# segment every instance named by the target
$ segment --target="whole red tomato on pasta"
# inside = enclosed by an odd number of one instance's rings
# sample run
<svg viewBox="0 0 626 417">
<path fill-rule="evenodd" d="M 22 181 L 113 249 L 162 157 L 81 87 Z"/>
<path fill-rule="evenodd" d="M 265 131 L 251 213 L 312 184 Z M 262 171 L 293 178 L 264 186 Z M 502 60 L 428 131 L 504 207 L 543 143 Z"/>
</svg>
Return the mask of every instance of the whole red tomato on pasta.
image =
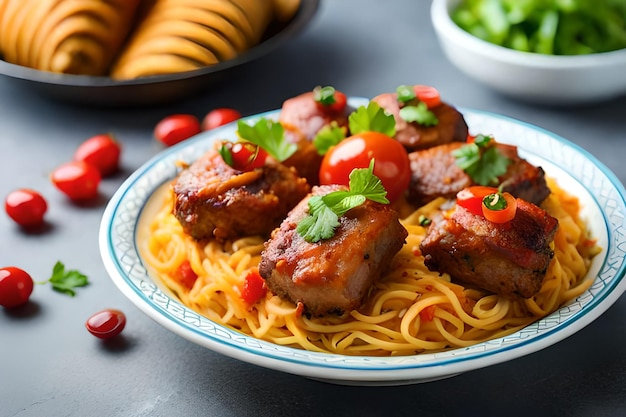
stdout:
<svg viewBox="0 0 626 417">
<path fill-rule="evenodd" d="M 371 159 L 375 159 L 374 173 L 381 181 L 387 192 L 387 197 L 390 201 L 394 201 L 402 195 L 408 187 L 411 176 L 410 165 L 407 152 L 399 142 L 383 133 L 375 132 L 363 132 L 347 138 L 331 148 L 325 155 L 322 162 L 319 175 L 320 183 L 324 185 L 331 184 L 349 185 L 349 174 L 356 168 L 368 168 Z"/>
</svg>

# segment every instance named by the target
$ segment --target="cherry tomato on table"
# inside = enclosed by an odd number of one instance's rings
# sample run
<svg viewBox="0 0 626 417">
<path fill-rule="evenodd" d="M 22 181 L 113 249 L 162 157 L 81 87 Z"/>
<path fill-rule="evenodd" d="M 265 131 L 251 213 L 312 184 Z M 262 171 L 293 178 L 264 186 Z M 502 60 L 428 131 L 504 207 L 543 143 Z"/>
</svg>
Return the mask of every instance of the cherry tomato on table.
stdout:
<svg viewBox="0 0 626 417">
<path fill-rule="evenodd" d="M 74 160 L 83 161 L 96 167 L 100 172 L 102 177 L 108 176 L 118 171 L 121 152 L 121 146 L 117 140 L 110 134 L 101 134 L 92 137 L 84 141 L 76 150 L 74 156 Z"/>
<path fill-rule="evenodd" d="M 115 309 L 105 309 L 94 314 L 88 318 L 85 324 L 86 329 L 93 335 L 101 339 L 109 339 L 120 334 L 125 327 L 126 323 L 126 317 L 123 312 Z"/>
<path fill-rule="evenodd" d="M 19 225 L 23 227 L 34 227 L 42 225 L 44 221 L 44 216 L 47 211 L 47 203 L 44 197 L 37 191 L 30 189 L 18 189 L 8 194 L 5 200 L 5 210 L 9 217 Z"/>
<path fill-rule="evenodd" d="M 157 140 L 167 146 L 172 146 L 201 132 L 201 127 L 200 122 L 196 116 L 188 114 L 176 114 L 165 117 L 156 124 L 154 131 L 154 135 Z"/>
<path fill-rule="evenodd" d="M 72 161 L 64 164 L 55 169 L 51 175 L 51 181 L 56 187 L 73 201 L 79 201 L 93 199 L 98 195 L 98 190 L 101 179 L 101 174 L 97 168 L 83 161 Z"/>
<path fill-rule="evenodd" d="M 31 276 L 25 271 L 16 267 L 9 266 L 9 267 L 0 268 L 0 305 L 6 308 L 14 308 L 23 305 L 28 301 L 33 290 L 34 284 Z"/>
<path fill-rule="evenodd" d="M 367 168 L 372 157 L 375 161 L 373 172 L 381 181 L 387 192 L 387 198 L 392 202 L 403 194 L 409 185 L 411 174 L 410 165 L 407 152 L 399 142 L 384 134 L 377 132 L 363 132 L 347 138 L 329 150 L 324 156 L 319 173 L 320 183 L 324 185 L 333 184 L 348 185 L 350 172 L 356 168 Z"/>
<path fill-rule="evenodd" d="M 241 118 L 240 112 L 234 109 L 230 108 L 217 108 L 207 113 L 203 120 L 202 125 L 203 130 L 207 131 L 232 122 L 237 120 Z"/>
</svg>

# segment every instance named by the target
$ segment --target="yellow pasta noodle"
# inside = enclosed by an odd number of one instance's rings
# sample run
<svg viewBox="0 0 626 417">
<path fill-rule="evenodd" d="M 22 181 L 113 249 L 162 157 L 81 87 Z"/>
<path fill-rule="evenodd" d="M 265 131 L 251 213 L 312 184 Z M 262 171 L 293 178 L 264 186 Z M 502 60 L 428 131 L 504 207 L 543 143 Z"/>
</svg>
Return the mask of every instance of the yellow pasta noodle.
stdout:
<svg viewBox="0 0 626 417">
<path fill-rule="evenodd" d="M 542 206 L 560 222 L 553 246 L 555 254 L 539 293 L 529 299 L 513 300 L 453 282 L 450 276 L 429 271 L 425 266 L 418 247 L 427 230 L 418 224 L 421 215 L 431 216 L 444 202 L 441 198 L 404 216 L 402 222 L 409 232 L 405 245 L 395 257 L 390 271 L 375 284 L 363 306 L 340 317 L 309 318 L 301 314 L 297 306 L 270 293 L 253 306 L 246 305 L 241 296 L 241 288 L 248 272 L 258 266 L 263 246 L 262 237 L 246 238 L 224 244 L 215 242 L 199 243 L 186 235 L 172 213 L 172 194 L 169 189 L 165 191 L 157 213 L 146 222 L 142 255 L 160 282 L 186 305 L 216 322 L 269 342 L 314 351 L 353 355 L 387 356 L 416 354 L 467 346 L 510 334 L 556 310 L 582 293 L 591 285 L 593 279 L 584 279 L 592 258 L 600 250 L 590 238 L 585 224 L 579 215 L 578 200 L 550 181 L 552 192 Z M 180 265 L 187 260 L 198 277 L 190 290 L 181 284 L 176 274 Z"/>
</svg>

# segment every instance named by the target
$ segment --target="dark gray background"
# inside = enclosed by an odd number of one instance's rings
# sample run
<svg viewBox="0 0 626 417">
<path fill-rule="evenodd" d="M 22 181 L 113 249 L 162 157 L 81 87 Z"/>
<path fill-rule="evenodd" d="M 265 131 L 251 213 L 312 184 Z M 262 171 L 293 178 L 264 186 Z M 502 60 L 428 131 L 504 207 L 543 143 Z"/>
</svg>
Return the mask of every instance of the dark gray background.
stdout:
<svg viewBox="0 0 626 417">
<path fill-rule="evenodd" d="M 47 286 L 36 286 L 30 305 L 16 312 L 0 311 L 0 416 L 300 416 L 500 416 L 504 415 L 569 416 L 626 416 L 626 300 L 624 296 L 594 323 L 559 344 L 520 359 L 436 382 L 408 386 L 371 388 L 337 386 L 265 369 L 227 358 L 187 341 L 157 325 L 125 299 L 109 279 L 100 259 L 97 237 L 100 218 L 109 197 L 131 172 L 161 149 L 151 136 L 156 121 L 171 113 L 193 113 L 200 117 L 214 107 L 233 106 L 248 114 L 279 108 L 284 99 L 311 89 L 316 85 L 333 85 L 349 94 L 370 97 L 393 89 L 400 84 L 430 84 L 439 88 L 445 100 L 459 106 L 501 113 L 550 130 L 584 147 L 612 170 L 623 183 L 626 178 L 626 99 L 574 108 L 550 107 L 521 103 L 499 95 L 467 78 L 446 60 L 437 44 L 429 18 L 430 1 L 422 0 L 325 0 L 312 24 L 293 41 L 261 59 L 235 70 L 227 80 L 193 98 L 169 105 L 139 109 L 103 109 L 52 102 L 15 85 L 10 79 L 0 77 L 0 196 L 20 187 L 35 187 L 49 199 L 48 232 L 36 235 L 22 233 L 6 216 L 0 214 L 0 266 L 17 265 L 31 272 L 36 281 L 46 279 L 57 259 L 87 274 L 92 283 L 73 299 L 54 292 Z M 97 203 L 79 207 L 70 203 L 52 187 L 47 177 L 51 170 L 69 158 L 78 144 L 91 135 L 112 131 L 124 145 L 122 173 L 102 183 L 102 198 Z M 84 330 L 85 319 L 104 307 L 117 307 L 126 313 L 129 321 L 123 338 L 112 344 L 102 343 Z"/>
</svg>

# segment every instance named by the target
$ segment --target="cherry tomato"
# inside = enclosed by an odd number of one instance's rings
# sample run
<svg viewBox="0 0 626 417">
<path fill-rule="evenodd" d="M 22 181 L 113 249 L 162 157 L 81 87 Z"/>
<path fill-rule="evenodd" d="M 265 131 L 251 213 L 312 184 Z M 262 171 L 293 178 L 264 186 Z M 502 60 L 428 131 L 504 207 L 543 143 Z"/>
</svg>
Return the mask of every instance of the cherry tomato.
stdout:
<svg viewBox="0 0 626 417">
<path fill-rule="evenodd" d="M 368 168 L 371 158 L 375 159 L 374 173 L 381 181 L 387 192 L 387 198 L 392 202 L 404 193 L 409 184 L 411 176 L 410 165 L 407 152 L 401 144 L 394 139 L 384 134 L 377 132 L 364 132 L 347 138 L 329 150 L 325 155 L 322 162 L 319 175 L 321 185 L 336 184 L 348 185 L 350 172 L 356 168 Z"/>
<path fill-rule="evenodd" d="M 33 290 L 34 284 L 31 276 L 25 271 L 16 267 L 9 266 L 9 267 L 0 268 L 0 305 L 6 308 L 14 308 L 23 305 L 28 301 Z"/>
<path fill-rule="evenodd" d="M 486 219 L 494 223 L 505 223 L 511 221 L 515 216 L 517 208 L 517 200 L 508 192 L 499 193 L 490 194 L 483 198 L 482 211 L 483 214 Z"/>
<path fill-rule="evenodd" d="M 459 206 L 463 207 L 475 215 L 483 216 L 482 207 L 483 198 L 490 194 L 497 193 L 497 188 L 485 186 L 472 186 L 457 192 L 456 201 Z"/>
<path fill-rule="evenodd" d="M 268 154 L 265 150 L 253 144 L 240 142 L 232 143 L 229 142 L 225 145 L 230 152 L 232 159 L 232 167 L 237 170 L 244 171 L 250 171 L 256 168 L 260 168 L 265 164 Z"/>
<path fill-rule="evenodd" d="M 192 268 L 190 263 L 188 260 L 184 260 L 179 266 L 176 272 L 176 278 L 180 284 L 189 289 L 192 288 L 198 276 Z"/>
<path fill-rule="evenodd" d="M 47 210 L 47 203 L 43 196 L 35 190 L 29 189 L 18 189 L 8 194 L 5 200 L 5 210 L 9 217 L 22 227 L 34 227 L 42 225 L 44 221 L 44 216 Z"/>
<path fill-rule="evenodd" d="M 117 171 L 119 167 L 119 163 L 121 152 L 121 146 L 117 140 L 110 134 L 101 134 L 92 137 L 84 141 L 76 150 L 73 159 L 79 161 L 83 161 L 94 166 L 99 170 L 102 177 L 110 176 Z"/>
<path fill-rule="evenodd" d="M 92 316 L 87 319 L 85 326 L 91 334 L 101 339 L 109 339 L 120 334 L 125 327 L 126 323 L 126 317 L 123 312 L 115 309 L 106 309 L 92 315 Z"/>
<path fill-rule="evenodd" d="M 167 146 L 172 146 L 201 132 L 201 126 L 197 117 L 189 114 L 175 114 L 166 117 L 156 124 L 154 131 L 154 135 L 157 140 Z"/>
<path fill-rule="evenodd" d="M 64 164 L 55 169 L 51 175 L 51 181 L 58 189 L 69 197 L 72 201 L 81 201 L 95 198 L 98 194 L 98 190 L 101 179 L 101 175 L 97 168 L 83 161 L 72 161 Z"/>
<path fill-rule="evenodd" d="M 207 113 L 203 120 L 202 125 L 202 130 L 210 130 L 229 123 L 237 120 L 241 118 L 240 112 L 234 109 L 230 108 L 217 108 Z"/>
<path fill-rule="evenodd" d="M 326 87 L 322 88 L 320 87 L 313 91 L 314 95 L 313 96 L 319 108 L 326 112 L 334 114 L 338 114 L 343 112 L 347 105 L 347 96 L 342 92 L 336 90 L 332 87 Z"/>
<path fill-rule="evenodd" d="M 267 290 L 265 285 L 265 281 L 260 275 L 257 269 L 253 268 L 246 276 L 241 290 L 241 294 L 242 298 L 247 304 L 251 305 L 257 302 L 265 295 Z"/>
<path fill-rule="evenodd" d="M 421 101 L 425 103 L 428 108 L 433 108 L 439 106 L 441 103 L 441 99 L 439 91 L 435 88 L 431 86 L 423 85 L 415 85 L 413 87 L 417 98 Z"/>
</svg>

